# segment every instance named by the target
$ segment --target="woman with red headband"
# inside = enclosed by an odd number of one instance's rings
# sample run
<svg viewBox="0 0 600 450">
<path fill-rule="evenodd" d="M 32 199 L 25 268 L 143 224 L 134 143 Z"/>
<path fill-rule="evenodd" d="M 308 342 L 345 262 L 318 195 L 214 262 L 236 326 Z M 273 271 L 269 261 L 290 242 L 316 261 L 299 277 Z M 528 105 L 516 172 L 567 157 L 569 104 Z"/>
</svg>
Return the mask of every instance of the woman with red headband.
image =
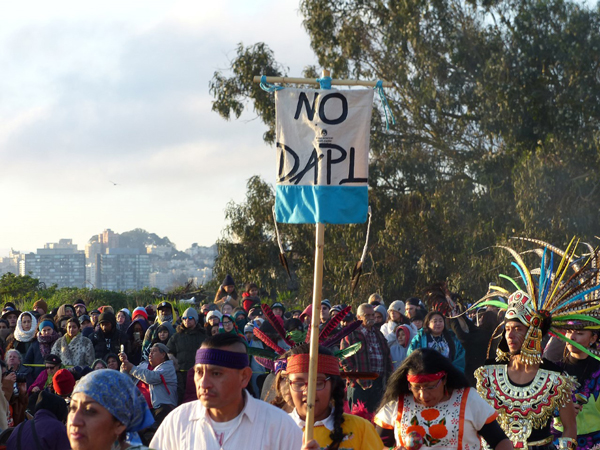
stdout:
<svg viewBox="0 0 600 450">
<path fill-rule="evenodd" d="M 315 406 L 314 440 L 305 443 L 302 449 L 307 450 L 325 449 L 330 450 L 346 449 L 351 450 L 380 450 L 384 447 L 372 424 L 363 418 L 343 413 L 345 394 L 345 382 L 341 377 L 339 361 L 326 347 L 319 347 L 318 372 L 317 376 Z M 309 358 L 309 344 L 302 344 L 293 348 L 284 355 L 287 359 L 286 367 L 283 372 L 288 384 L 294 408 L 290 415 L 299 426 L 304 430 L 307 411 L 306 397 L 307 393 Z"/>
<path fill-rule="evenodd" d="M 451 361 L 432 349 L 424 348 L 415 350 L 390 377 L 380 407 L 375 418 L 376 428 L 386 446 L 395 446 L 411 449 L 425 448 L 446 449 L 463 449 L 476 450 L 481 448 L 480 435 L 494 450 L 510 450 L 514 448 L 496 420 L 497 412 L 478 395 L 477 391 L 469 387 L 469 382 L 463 373 L 453 365 Z"/>
</svg>

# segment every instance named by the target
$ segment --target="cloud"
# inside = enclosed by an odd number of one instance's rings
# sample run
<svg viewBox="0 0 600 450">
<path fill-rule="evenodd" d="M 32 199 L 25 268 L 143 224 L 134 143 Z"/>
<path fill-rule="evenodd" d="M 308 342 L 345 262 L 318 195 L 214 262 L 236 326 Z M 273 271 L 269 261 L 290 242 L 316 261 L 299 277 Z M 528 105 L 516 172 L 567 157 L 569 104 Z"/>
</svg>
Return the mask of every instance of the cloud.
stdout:
<svg viewBox="0 0 600 450">
<path fill-rule="evenodd" d="M 248 46 L 262 40 L 271 46 L 282 63 L 298 73 L 304 65 L 315 63 L 300 23 L 296 1 L 224 2 L 208 5 L 204 2 L 177 2 L 170 4 L 150 1 L 144 12 L 136 15 L 135 8 L 111 1 L 98 11 L 87 12 L 78 7 L 60 15 L 72 3 L 60 1 L 56 11 L 30 19 L 23 13 L 0 33 L 0 65 L 7 68 L 0 80 L 0 165 L 3 169 L 0 190 L 11 195 L 2 200 L 15 219 L 0 225 L 0 247 L 31 248 L 62 237 L 86 238 L 109 227 L 121 232 L 138 226 L 168 236 L 182 248 L 192 242 L 212 243 L 224 225 L 223 211 L 228 201 L 244 199 L 246 179 L 257 173 L 274 180 L 275 166 L 274 151 L 262 142 L 264 127 L 251 111 L 238 121 L 227 122 L 212 112 L 208 84 L 215 70 L 226 69 L 239 41 Z M 35 226 L 41 216 L 45 227 Z"/>
</svg>

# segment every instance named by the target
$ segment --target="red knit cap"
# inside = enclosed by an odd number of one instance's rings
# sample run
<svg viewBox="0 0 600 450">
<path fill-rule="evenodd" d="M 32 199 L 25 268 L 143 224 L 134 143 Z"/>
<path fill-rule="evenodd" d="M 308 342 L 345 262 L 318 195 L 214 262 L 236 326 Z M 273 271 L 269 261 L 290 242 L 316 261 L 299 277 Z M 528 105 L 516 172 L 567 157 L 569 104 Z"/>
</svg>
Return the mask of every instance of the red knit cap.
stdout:
<svg viewBox="0 0 600 450">
<path fill-rule="evenodd" d="M 70 371 L 66 369 L 61 369 L 57 371 L 53 378 L 53 386 L 55 391 L 59 396 L 66 397 L 70 396 L 73 391 L 75 385 L 75 381 L 74 377 Z"/>
<path fill-rule="evenodd" d="M 289 373 L 309 373 L 309 362 L 310 358 L 309 354 L 296 354 L 298 355 L 293 355 L 288 358 L 286 372 Z M 333 356 L 319 354 L 317 372 L 329 375 L 340 375 L 339 364 L 339 359 Z"/>
</svg>

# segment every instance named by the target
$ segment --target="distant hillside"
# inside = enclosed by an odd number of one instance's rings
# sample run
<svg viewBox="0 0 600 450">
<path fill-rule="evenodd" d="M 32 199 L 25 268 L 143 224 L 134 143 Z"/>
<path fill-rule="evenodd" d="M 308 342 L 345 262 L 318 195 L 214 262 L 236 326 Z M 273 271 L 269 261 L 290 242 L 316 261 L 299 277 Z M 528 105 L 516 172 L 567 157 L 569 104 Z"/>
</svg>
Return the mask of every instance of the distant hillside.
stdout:
<svg viewBox="0 0 600 450">
<path fill-rule="evenodd" d="M 145 253 L 146 245 L 169 246 L 174 246 L 174 244 L 170 241 L 168 237 L 161 238 L 157 234 L 149 232 L 143 229 L 137 228 L 136 229 L 119 234 L 119 246 L 127 248 L 137 248 Z M 98 235 L 93 235 L 88 242 L 91 243 L 98 241 Z"/>
<path fill-rule="evenodd" d="M 121 247 L 132 248 L 138 248 L 145 251 L 146 245 L 154 245 L 174 246 L 174 244 L 170 241 L 168 237 L 161 238 L 154 233 L 151 233 L 137 227 L 136 229 L 122 233 L 120 233 L 119 240 Z"/>
</svg>

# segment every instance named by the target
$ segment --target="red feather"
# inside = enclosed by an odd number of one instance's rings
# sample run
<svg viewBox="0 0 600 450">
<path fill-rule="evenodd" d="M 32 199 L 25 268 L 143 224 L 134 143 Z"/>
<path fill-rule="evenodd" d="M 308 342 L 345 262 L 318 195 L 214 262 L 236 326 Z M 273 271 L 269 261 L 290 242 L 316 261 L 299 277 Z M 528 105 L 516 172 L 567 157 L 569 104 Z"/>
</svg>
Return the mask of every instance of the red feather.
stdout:
<svg viewBox="0 0 600 450">
<path fill-rule="evenodd" d="M 281 323 L 272 311 L 269 305 L 265 304 L 262 304 L 261 307 L 267 319 L 281 337 L 288 345 L 293 346 L 296 344 L 286 336 L 286 333 Z"/>
<path fill-rule="evenodd" d="M 345 327 L 340 331 L 333 336 L 329 338 L 321 344 L 326 347 L 330 347 L 335 344 L 339 343 L 342 339 L 352 333 L 362 325 L 362 321 L 356 321 L 351 323 Z"/>
<path fill-rule="evenodd" d="M 286 351 L 284 349 L 280 347 L 269 338 L 266 334 L 262 332 L 257 328 L 255 327 L 253 330 L 254 335 L 259 339 L 265 344 L 275 351 L 278 355 L 282 355 Z"/>
<path fill-rule="evenodd" d="M 341 322 L 351 310 L 351 306 L 347 306 L 347 307 L 330 319 L 325 326 L 321 331 L 319 335 L 319 343 L 323 342 L 329 335 Z"/>
</svg>

